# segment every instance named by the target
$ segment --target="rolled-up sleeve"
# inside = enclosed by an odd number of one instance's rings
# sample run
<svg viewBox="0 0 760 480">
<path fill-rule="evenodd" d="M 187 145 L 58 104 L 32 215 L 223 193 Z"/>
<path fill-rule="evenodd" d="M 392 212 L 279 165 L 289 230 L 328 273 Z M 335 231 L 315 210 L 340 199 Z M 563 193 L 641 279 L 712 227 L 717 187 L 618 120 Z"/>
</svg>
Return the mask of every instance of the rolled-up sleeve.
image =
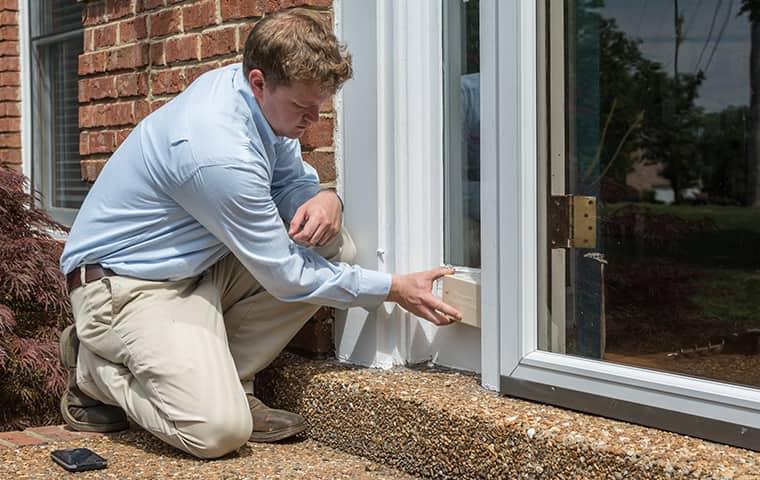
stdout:
<svg viewBox="0 0 760 480">
<path fill-rule="evenodd" d="M 284 221 L 289 223 L 300 206 L 319 192 L 319 178 L 316 170 L 302 159 L 299 140 L 294 139 L 288 139 L 282 141 L 275 146 L 277 160 L 272 173 L 272 197 Z"/>
<path fill-rule="evenodd" d="M 268 292 L 282 301 L 315 303 L 343 309 L 354 306 L 360 306 L 370 310 L 378 307 L 386 299 L 392 279 L 389 274 L 346 264 L 329 262 L 317 253 L 294 243 L 288 236 L 270 188 L 270 173 L 265 162 L 254 160 L 201 166 L 171 194 L 174 200 L 229 249 Z M 292 201 L 295 190 L 289 193 L 287 201 Z"/>
</svg>

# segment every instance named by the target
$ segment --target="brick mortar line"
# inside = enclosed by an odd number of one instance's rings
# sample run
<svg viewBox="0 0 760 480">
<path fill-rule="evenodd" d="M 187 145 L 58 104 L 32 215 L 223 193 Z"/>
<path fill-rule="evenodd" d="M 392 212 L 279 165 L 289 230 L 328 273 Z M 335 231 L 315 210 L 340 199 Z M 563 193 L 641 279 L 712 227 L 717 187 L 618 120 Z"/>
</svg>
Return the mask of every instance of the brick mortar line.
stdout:
<svg viewBox="0 0 760 480">
<path fill-rule="evenodd" d="M 82 52 L 82 55 L 103 52 L 108 52 L 120 48 L 142 43 L 150 43 L 148 44 L 163 42 L 170 39 L 193 35 L 199 35 L 225 29 L 231 27 L 238 27 L 247 26 L 252 22 L 257 22 L 265 17 L 264 15 L 255 17 L 247 17 L 247 20 L 234 19 L 233 21 L 227 22 L 216 23 L 201 27 L 197 27 L 190 29 L 156 36 L 146 35 L 146 37 L 125 43 L 120 43 Z M 118 20 L 118 22 L 124 21 L 128 21 L 149 15 L 137 15 L 127 18 Z M 103 28 L 106 24 L 84 28 L 90 33 L 96 29 Z"/>
<path fill-rule="evenodd" d="M 90 74 L 85 74 L 79 75 L 79 80 L 94 78 L 99 78 L 128 73 L 141 73 L 148 70 L 153 71 L 154 70 L 161 71 L 173 68 L 166 65 L 161 65 L 148 63 L 142 66 L 123 68 L 101 72 L 94 72 Z M 230 59 L 242 54 L 242 52 L 234 52 L 226 54 L 220 55 L 205 58 L 197 61 L 198 65 L 215 61 L 224 61 Z"/>
<path fill-rule="evenodd" d="M 121 48 L 131 47 L 136 45 L 143 44 L 149 45 L 150 41 L 150 36 L 140 40 L 136 40 L 132 42 L 116 45 L 111 45 L 104 48 L 101 48 L 89 51 L 83 51 L 80 56 L 86 55 L 90 55 L 100 53 L 108 53 Z"/>
<path fill-rule="evenodd" d="M 197 59 L 191 60 L 183 60 L 170 63 L 172 64 L 160 65 L 152 65 L 150 73 L 156 72 L 156 73 L 160 72 L 169 71 L 175 69 L 185 68 L 189 66 L 200 66 L 217 61 L 219 60 L 214 59 L 218 57 L 207 57 L 206 59 L 198 60 Z"/>
<path fill-rule="evenodd" d="M 79 108 L 103 105 L 122 105 L 132 103 L 139 101 L 148 101 L 143 95 L 137 94 L 127 96 L 105 97 L 83 101 L 78 101 Z"/>
<path fill-rule="evenodd" d="M 43 434 L 37 432 L 30 429 L 27 429 L 21 432 L 19 432 L 25 434 L 33 438 L 36 438 L 43 441 L 47 444 L 52 443 L 53 443 L 57 440 L 44 436 Z"/>
<path fill-rule="evenodd" d="M 125 97 L 112 97 L 89 100 L 79 103 L 79 107 L 102 105 L 109 105 L 114 103 L 118 103 L 122 101 L 126 102 L 131 101 L 150 101 L 145 96 L 137 95 L 132 95 Z"/>
<path fill-rule="evenodd" d="M 264 18 L 262 17 L 248 17 L 250 21 L 238 21 L 226 23 L 219 23 L 166 34 L 153 36 L 148 34 L 144 38 L 122 43 L 120 42 L 113 45 L 109 45 L 82 52 L 82 55 L 104 52 L 109 52 L 116 49 L 135 45 L 145 43 L 149 44 L 163 42 L 170 39 L 193 35 L 200 35 L 226 29 L 234 26 L 238 29 L 243 26 L 247 26 L 252 22 L 256 22 Z M 85 27 L 87 30 L 92 31 L 102 27 Z M 139 18 L 139 16 L 129 18 L 129 20 Z M 8 41 L 19 41 L 17 40 L 5 40 Z"/>
<path fill-rule="evenodd" d="M 120 74 L 129 73 L 140 73 L 143 69 L 147 67 L 147 63 L 145 66 L 139 67 L 122 68 L 120 69 L 104 72 L 95 72 L 92 74 L 87 74 L 79 75 L 79 80 L 93 78 L 95 77 L 95 74 L 104 74 L 102 76 L 116 75 Z"/>
<path fill-rule="evenodd" d="M 115 131 L 127 129 L 132 129 L 137 126 L 137 123 L 130 124 L 124 124 L 102 125 L 97 125 L 86 127 L 80 127 L 80 134 L 85 132 L 92 133 L 101 133 L 109 131 Z"/>
<path fill-rule="evenodd" d="M 105 78 L 118 76 L 117 74 L 113 74 L 109 72 L 97 72 L 88 75 L 84 75 L 78 80 L 93 80 Z M 147 71 L 143 72 L 138 70 L 137 72 L 131 72 L 132 74 L 137 73 L 148 73 Z"/>
<path fill-rule="evenodd" d="M 28 429 L 15 431 L 0 432 L 0 434 L 11 434 L 24 435 L 39 440 L 45 443 L 38 443 L 27 445 L 18 444 L 6 439 L 0 438 L 0 445 L 9 448 L 23 448 L 29 446 L 35 446 L 53 444 L 86 438 L 92 435 L 103 435 L 101 434 L 84 434 L 81 432 L 64 430 L 63 425 L 50 425 L 42 427 L 57 427 L 60 431 L 60 436 L 68 436 L 71 438 L 58 438 L 50 437 L 34 429 L 37 427 L 32 427 Z"/>
</svg>

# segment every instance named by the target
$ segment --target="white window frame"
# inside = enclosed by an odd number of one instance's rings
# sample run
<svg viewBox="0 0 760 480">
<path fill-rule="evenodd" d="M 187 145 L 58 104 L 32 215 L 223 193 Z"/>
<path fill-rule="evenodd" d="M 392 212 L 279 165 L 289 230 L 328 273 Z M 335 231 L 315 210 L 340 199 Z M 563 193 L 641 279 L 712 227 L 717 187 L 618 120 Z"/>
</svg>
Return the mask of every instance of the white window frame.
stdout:
<svg viewBox="0 0 760 480">
<path fill-rule="evenodd" d="M 32 98 L 31 93 L 31 64 L 30 55 L 31 51 L 30 44 L 29 3 L 26 1 L 19 1 L 19 60 L 21 91 L 21 143 L 22 173 L 29 178 L 32 179 L 32 154 L 31 156 L 32 142 L 31 103 Z"/>
<path fill-rule="evenodd" d="M 344 88 L 336 104 L 338 127 L 336 154 L 340 176 L 338 182 L 345 199 L 345 222 L 358 247 L 357 263 L 376 270 L 403 273 L 429 269 L 443 263 L 443 80 L 442 1 L 379 0 L 372 3 L 346 0 L 334 2 L 338 34 L 353 54 L 354 78 Z M 376 312 L 368 313 L 360 308 L 337 314 L 335 332 L 337 357 L 342 361 L 382 368 L 426 361 L 476 372 L 495 359 L 481 360 L 481 338 L 494 332 L 463 325 L 436 327 L 405 312 L 393 304 L 387 303 Z"/>
<path fill-rule="evenodd" d="M 43 196 L 40 200 L 40 207 L 46 211 L 53 219 L 67 226 L 72 226 L 79 209 L 54 207 L 51 202 L 50 196 L 52 191 L 52 167 L 50 158 L 35 157 L 34 149 L 39 147 L 35 142 L 35 133 L 33 105 L 34 93 L 32 89 L 34 64 L 34 55 L 31 36 L 31 27 L 32 15 L 39 14 L 39 6 L 29 0 L 19 1 L 19 24 L 21 99 L 21 121 L 22 173 L 30 179 L 30 187 L 40 192 Z M 54 36 L 50 41 L 65 40 L 83 32 L 83 28 L 78 31 L 68 32 Z M 48 128 L 48 124 L 44 121 L 45 125 L 37 125 L 37 128 Z M 58 232 L 52 234 L 57 237 L 67 236 Z M 48 136 L 52 136 L 52 132 L 47 132 Z"/>
<path fill-rule="evenodd" d="M 481 16 L 496 19 L 495 23 L 485 24 L 481 33 L 482 97 L 493 101 L 481 103 L 481 148 L 483 159 L 493 155 L 500 161 L 483 163 L 483 198 L 495 200 L 482 202 L 484 219 L 497 218 L 498 222 L 483 221 L 484 255 L 496 256 L 497 262 L 484 262 L 482 293 L 483 323 L 499 321 L 499 346 L 492 338 L 483 348 L 500 352 L 500 385 L 503 393 L 754 449 L 760 445 L 760 391 L 752 388 L 537 350 L 538 286 L 538 158 L 539 132 L 537 128 L 538 94 L 537 59 L 544 58 L 537 50 L 538 27 L 537 1 L 503 2 L 495 0 L 481 0 Z M 493 381 L 492 374 L 484 369 L 484 382 Z"/>
</svg>

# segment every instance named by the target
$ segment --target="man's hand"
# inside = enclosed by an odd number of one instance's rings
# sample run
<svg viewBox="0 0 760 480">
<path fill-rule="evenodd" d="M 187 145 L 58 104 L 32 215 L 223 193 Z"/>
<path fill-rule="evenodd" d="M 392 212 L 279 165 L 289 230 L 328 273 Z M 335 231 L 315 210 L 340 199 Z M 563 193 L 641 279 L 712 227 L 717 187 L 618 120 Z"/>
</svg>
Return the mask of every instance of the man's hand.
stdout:
<svg viewBox="0 0 760 480">
<path fill-rule="evenodd" d="M 447 325 L 455 321 L 461 320 L 462 316 L 460 312 L 432 294 L 432 287 L 435 280 L 445 275 L 451 275 L 456 271 L 452 268 L 441 267 L 432 270 L 404 275 L 393 275 L 392 284 L 387 300 L 397 303 L 406 310 L 437 325 Z"/>
<path fill-rule="evenodd" d="M 299 207 L 290 223 L 289 236 L 298 244 L 311 247 L 320 247 L 328 244 L 339 234 L 342 220 L 341 203 L 336 193 L 329 190 L 323 190 Z"/>
</svg>

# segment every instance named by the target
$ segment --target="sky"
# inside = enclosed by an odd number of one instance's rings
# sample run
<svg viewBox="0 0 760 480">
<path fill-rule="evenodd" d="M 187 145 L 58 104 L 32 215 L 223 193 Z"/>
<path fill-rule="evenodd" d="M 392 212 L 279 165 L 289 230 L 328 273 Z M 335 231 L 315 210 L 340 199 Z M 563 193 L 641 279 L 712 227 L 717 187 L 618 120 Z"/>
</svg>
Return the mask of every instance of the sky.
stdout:
<svg viewBox="0 0 760 480">
<path fill-rule="evenodd" d="M 701 87 L 697 104 L 709 111 L 719 111 L 730 105 L 747 105 L 749 101 L 749 76 L 750 24 L 746 15 L 738 16 L 741 0 L 678 0 L 679 8 L 684 17 L 684 39 L 679 51 L 679 73 L 695 72 L 698 66 L 704 70 L 706 77 Z M 604 0 L 604 7 L 597 10 L 605 17 L 616 19 L 618 27 L 630 36 L 641 40 L 640 49 L 646 58 L 662 63 L 666 71 L 673 73 L 675 37 L 674 26 L 674 0 Z"/>
</svg>

